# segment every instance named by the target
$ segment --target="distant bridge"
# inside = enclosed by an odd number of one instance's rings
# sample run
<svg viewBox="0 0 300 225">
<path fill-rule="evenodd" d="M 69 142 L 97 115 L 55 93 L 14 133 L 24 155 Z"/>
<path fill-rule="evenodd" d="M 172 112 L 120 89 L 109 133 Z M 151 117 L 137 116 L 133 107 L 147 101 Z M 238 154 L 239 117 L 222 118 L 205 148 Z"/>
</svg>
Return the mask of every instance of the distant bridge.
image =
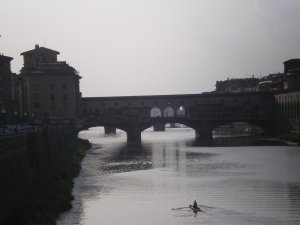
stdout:
<svg viewBox="0 0 300 225">
<path fill-rule="evenodd" d="M 163 124 L 176 122 L 193 128 L 196 132 L 196 138 L 203 141 L 212 140 L 212 131 L 216 128 L 222 125 L 234 122 L 245 122 L 256 125 L 262 128 L 266 134 L 273 134 L 278 131 L 284 129 L 289 126 L 282 126 L 278 121 L 275 104 L 274 95 L 269 92 L 249 92 L 245 93 L 211 93 L 178 95 L 164 95 L 142 96 L 108 97 L 92 97 L 82 98 L 82 117 L 89 127 L 94 126 L 100 126 L 118 128 L 126 132 L 128 142 L 141 142 L 141 132 L 151 126 L 158 127 Z"/>
</svg>

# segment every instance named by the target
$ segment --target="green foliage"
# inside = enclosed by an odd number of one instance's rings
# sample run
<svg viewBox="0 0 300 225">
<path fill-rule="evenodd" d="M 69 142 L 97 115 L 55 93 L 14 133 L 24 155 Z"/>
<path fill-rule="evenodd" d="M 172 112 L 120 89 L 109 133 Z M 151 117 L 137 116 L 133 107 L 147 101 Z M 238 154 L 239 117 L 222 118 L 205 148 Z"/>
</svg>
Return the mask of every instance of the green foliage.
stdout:
<svg viewBox="0 0 300 225">
<path fill-rule="evenodd" d="M 51 161 L 45 161 L 41 166 L 40 171 L 34 185 L 25 197 L 10 215 L 8 220 L 7 225 L 14 225 L 18 224 L 27 225 L 55 225 L 58 217 L 61 212 L 69 210 L 71 207 L 71 202 L 73 199 L 72 193 L 73 183 L 73 178 L 79 175 L 81 161 L 85 154 L 85 152 L 90 146 L 87 141 L 77 139 L 67 144 L 66 149 L 59 158 Z"/>
<path fill-rule="evenodd" d="M 288 132 L 290 133 L 285 133 L 279 136 L 280 139 L 285 141 L 297 143 L 300 143 L 300 132 Z"/>
</svg>

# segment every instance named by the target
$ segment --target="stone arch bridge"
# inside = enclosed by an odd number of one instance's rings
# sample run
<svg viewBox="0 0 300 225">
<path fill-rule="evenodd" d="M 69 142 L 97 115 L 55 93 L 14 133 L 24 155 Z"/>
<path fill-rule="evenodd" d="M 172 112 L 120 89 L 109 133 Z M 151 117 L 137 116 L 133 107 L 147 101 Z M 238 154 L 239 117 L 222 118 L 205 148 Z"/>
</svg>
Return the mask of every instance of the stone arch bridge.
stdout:
<svg viewBox="0 0 300 225">
<path fill-rule="evenodd" d="M 161 124 L 176 122 L 193 128 L 196 132 L 196 139 L 206 141 L 212 139 L 212 131 L 216 128 L 222 125 L 234 122 L 245 122 L 257 125 L 263 129 L 266 134 L 272 134 L 277 131 L 285 129 L 285 126 L 279 125 L 275 104 L 273 93 L 258 92 L 246 93 L 214 93 L 210 93 L 179 95 L 164 95 L 142 96 L 106 97 L 88 97 L 82 99 L 82 118 L 88 127 L 95 126 L 100 126 L 118 128 L 126 132 L 128 142 L 141 142 L 141 132 L 149 127 Z"/>
</svg>

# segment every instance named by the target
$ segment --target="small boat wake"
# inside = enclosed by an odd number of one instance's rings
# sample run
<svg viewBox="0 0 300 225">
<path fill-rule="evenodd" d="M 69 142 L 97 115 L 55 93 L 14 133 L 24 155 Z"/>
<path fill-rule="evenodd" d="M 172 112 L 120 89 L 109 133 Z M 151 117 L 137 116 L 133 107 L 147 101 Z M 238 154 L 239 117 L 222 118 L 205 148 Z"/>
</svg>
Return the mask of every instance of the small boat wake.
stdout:
<svg viewBox="0 0 300 225">
<path fill-rule="evenodd" d="M 172 208 L 172 210 L 179 211 L 191 211 L 193 209 L 192 205 L 188 205 L 190 206 L 176 208 Z M 212 207 L 204 205 L 197 205 L 200 207 L 198 211 L 202 211 L 206 210 L 205 211 L 210 209 L 214 209 L 216 207 Z"/>
<path fill-rule="evenodd" d="M 190 206 L 176 208 L 172 208 L 175 214 L 173 215 L 176 217 L 182 217 L 197 216 L 198 213 L 204 214 L 208 211 L 214 209 L 214 207 L 212 207 L 204 205 L 198 205 L 198 208 L 194 208 L 192 205 L 188 205 Z"/>
<path fill-rule="evenodd" d="M 190 218 L 195 217 L 198 222 L 197 225 L 200 219 L 201 223 L 205 224 L 232 225 L 241 225 L 239 224 L 248 225 L 273 225 L 275 224 L 280 225 L 284 225 L 283 221 L 279 221 L 273 218 L 263 217 L 256 215 L 238 212 L 232 210 L 228 210 L 220 208 L 203 205 L 198 205 L 201 211 L 192 210 L 191 206 L 175 208 L 171 208 L 174 213 L 174 217 L 181 218 L 183 219 L 185 224 L 194 224 L 196 221 L 192 221 L 188 222 L 188 217 Z"/>
</svg>

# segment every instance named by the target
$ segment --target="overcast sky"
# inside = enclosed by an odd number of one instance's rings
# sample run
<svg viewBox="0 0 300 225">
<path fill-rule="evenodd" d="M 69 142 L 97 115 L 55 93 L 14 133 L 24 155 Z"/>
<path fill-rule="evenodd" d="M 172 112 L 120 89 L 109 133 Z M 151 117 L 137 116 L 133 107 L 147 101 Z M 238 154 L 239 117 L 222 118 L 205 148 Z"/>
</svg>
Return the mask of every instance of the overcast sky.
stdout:
<svg viewBox="0 0 300 225">
<path fill-rule="evenodd" d="M 300 58 L 300 0 L 295 0 L 25 0 L 0 0 L 0 52 L 12 57 L 12 71 L 18 73 L 22 66 L 23 60 L 20 53 L 34 48 L 35 43 L 60 52 L 59 60 L 65 61 L 79 71 L 81 76 L 81 90 L 84 97 L 99 96 L 149 95 L 166 94 L 191 94 L 214 90 L 216 81 L 231 78 L 260 77 L 272 73 L 283 71 L 283 61 L 293 58 Z"/>
</svg>

